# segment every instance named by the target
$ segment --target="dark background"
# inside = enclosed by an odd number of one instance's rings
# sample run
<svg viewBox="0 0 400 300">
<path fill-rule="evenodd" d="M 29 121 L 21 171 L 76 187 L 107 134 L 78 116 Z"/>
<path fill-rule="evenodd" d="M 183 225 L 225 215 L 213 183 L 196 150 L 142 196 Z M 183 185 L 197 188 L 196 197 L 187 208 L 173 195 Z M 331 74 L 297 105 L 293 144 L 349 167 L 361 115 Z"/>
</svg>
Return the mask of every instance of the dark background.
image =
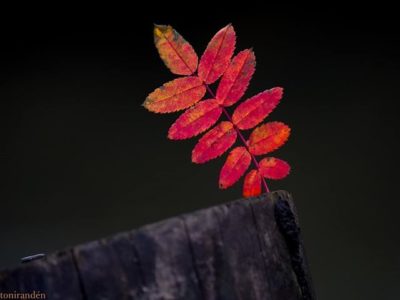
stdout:
<svg viewBox="0 0 400 300">
<path fill-rule="evenodd" d="M 166 139 L 167 128 L 179 115 L 155 115 L 140 106 L 148 93 L 173 78 L 159 58 L 152 39 L 152 23 L 171 23 L 194 47 L 200 55 L 215 32 L 232 21 L 238 36 L 237 50 L 254 47 L 257 58 L 257 69 L 246 95 L 250 96 L 267 88 L 281 86 L 285 88 L 285 98 L 268 119 L 284 121 L 292 127 L 292 135 L 288 143 L 274 154 L 290 162 L 294 170 L 287 179 L 270 183 L 272 190 L 285 189 L 293 194 L 297 205 L 316 289 L 319 299 L 399 299 L 400 267 L 399 200 L 396 193 L 398 182 L 398 138 L 399 36 L 395 9 L 370 7 L 366 10 L 328 7 L 248 7 L 235 11 L 189 8 L 187 13 L 160 9 L 112 12 L 103 15 L 90 10 L 85 14 L 63 14 L 61 9 L 47 17 L 35 15 L 28 17 L 18 15 L 2 26 L 0 70 L 0 93 L 2 118 L 1 171 L 0 268 L 17 265 L 20 257 L 40 252 L 46 253 L 186 212 L 233 200 L 241 196 L 241 183 L 226 191 L 218 191 L 217 180 L 223 158 L 200 166 L 191 164 L 189 156 L 196 140 L 173 142 Z"/>
</svg>

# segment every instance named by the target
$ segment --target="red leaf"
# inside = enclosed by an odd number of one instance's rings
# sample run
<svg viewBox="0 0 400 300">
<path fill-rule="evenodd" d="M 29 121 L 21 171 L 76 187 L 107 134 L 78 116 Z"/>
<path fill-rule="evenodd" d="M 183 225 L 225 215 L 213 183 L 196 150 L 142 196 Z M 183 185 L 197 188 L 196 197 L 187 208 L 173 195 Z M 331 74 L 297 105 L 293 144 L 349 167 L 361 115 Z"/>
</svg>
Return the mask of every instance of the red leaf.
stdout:
<svg viewBox="0 0 400 300">
<path fill-rule="evenodd" d="M 290 134 L 290 128 L 282 122 L 269 122 L 258 127 L 251 133 L 248 144 L 250 153 L 256 155 L 260 155 L 268 153 L 273 151 L 277 149 L 283 145 L 287 140 Z"/>
<path fill-rule="evenodd" d="M 232 150 L 228 156 L 226 161 L 221 170 L 219 180 L 219 186 L 221 189 L 225 189 L 231 186 L 240 179 L 241 176 L 245 173 L 249 166 L 251 162 L 251 154 L 247 151 L 245 147 L 237 147 Z"/>
<path fill-rule="evenodd" d="M 245 176 L 243 187 L 243 196 L 247 198 L 248 197 L 253 197 L 257 196 L 261 194 L 261 182 L 262 178 L 257 170 L 253 169 Z"/>
<path fill-rule="evenodd" d="M 224 121 L 220 123 L 204 135 L 199 141 L 194 148 L 192 152 L 192 162 L 197 163 L 204 163 L 220 156 L 232 146 L 236 140 L 237 134 L 231 122 Z"/>
<path fill-rule="evenodd" d="M 280 159 L 272 157 L 266 157 L 259 162 L 259 166 L 260 174 L 266 178 L 271 179 L 281 179 L 285 177 L 289 174 L 290 170 L 290 167 L 288 163 Z"/>
<path fill-rule="evenodd" d="M 200 100 L 204 96 L 206 89 L 201 80 L 197 77 L 191 76 L 193 77 L 187 77 L 179 78 L 164 84 L 162 87 L 158 88 L 150 94 L 148 96 L 143 104 L 144 107 L 150 111 L 157 113 L 168 113 L 178 111 L 189 107 Z"/>
<path fill-rule="evenodd" d="M 224 106 L 228 106 L 232 105 L 238 101 L 243 95 L 248 86 L 250 80 L 255 70 L 255 57 L 254 53 L 251 49 L 247 49 L 238 53 L 233 59 L 231 63 L 225 72 L 220 82 L 217 90 L 216 97 Z"/>
<path fill-rule="evenodd" d="M 222 112 L 222 108 L 219 106 L 218 101 L 214 99 L 204 100 L 200 102 L 194 106 L 190 108 L 181 115 L 170 128 L 168 134 L 168 138 L 173 140 L 177 140 L 190 138 L 197 135 L 206 130 L 216 123 L 220 116 Z"/>
<path fill-rule="evenodd" d="M 233 122 L 239 129 L 244 130 L 252 128 L 257 125 L 261 122 L 272 112 L 279 102 L 282 97 L 283 89 L 278 87 L 262 92 L 250 98 L 244 102 L 239 105 L 235 110 L 232 117 Z"/>
<path fill-rule="evenodd" d="M 198 59 L 197 55 L 191 45 L 175 30 L 171 26 L 163 25 L 155 25 L 154 30 L 154 41 L 159 53 L 161 58 L 164 62 L 166 66 L 170 69 L 172 73 L 180 75 L 190 75 L 194 73 L 197 69 Z"/>
<path fill-rule="evenodd" d="M 198 71 L 198 75 L 202 80 L 208 84 L 210 84 L 214 82 L 221 76 L 228 66 L 234 51 L 236 41 L 236 37 L 235 32 L 233 26 L 230 24 L 218 31 L 216 35 L 212 38 L 207 47 L 200 60 Z"/>
<path fill-rule="evenodd" d="M 235 104 L 244 94 L 255 71 L 255 55 L 251 48 L 242 51 L 232 58 L 236 42 L 236 36 L 233 26 L 229 24 L 214 35 L 203 54 L 198 66 L 198 57 L 190 44 L 177 32 L 171 26 L 155 25 L 154 32 L 154 41 L 161 58 L 169 69 L 174 73 L 180 75 L 192 75 L 171 81 L 150 93 L 143 104 L 148 110 L 158 113 L 169 113 L 189 108 L 171 126 L 168 132 L 168 138 L 176 140 L 189 138 L 206 131 L 217 122 L 223 112 L 229 121 L 221 122 L 202 136 L 192 151 L 192 162 L 201 164 L 216 158 L 226 152 L 235 142 L 239 134 L 244 145 L 234 148 L 229 154 L 220 172 L 219 183 L 221 189 L 226 189 L 238 181 L 248 169 L 253 159 L 257 168 L 247 173 L 244 180 L 243 193 L 245 197 L 257 196 L 261 194 L 263 183 L 267 192 L 268 190 L 263 178 L 278 179 L 285 177 L 290 171 L 290 165 L 282 160 L 272 157 L 263 158 L 258 164 L 254 156 L 268 153 L 282 146 L 287 140 L 290 134 L 290 128 L 282 122 L 272 122 L 264 124 L 253 130 L 247 142 L 239 131 L 250 129 L 258 125 L 275 109 L 282 97 L 283 89 L 278 87 L 260 93 L 248 99 L 238 106 L 232 115 L 224 108 Z M 214 92 L 207 86 L 217 81 L 222 76 L 213 98 L 196 103 L 202 99 L 207 89 L 213 96 Z"/>
</svg>

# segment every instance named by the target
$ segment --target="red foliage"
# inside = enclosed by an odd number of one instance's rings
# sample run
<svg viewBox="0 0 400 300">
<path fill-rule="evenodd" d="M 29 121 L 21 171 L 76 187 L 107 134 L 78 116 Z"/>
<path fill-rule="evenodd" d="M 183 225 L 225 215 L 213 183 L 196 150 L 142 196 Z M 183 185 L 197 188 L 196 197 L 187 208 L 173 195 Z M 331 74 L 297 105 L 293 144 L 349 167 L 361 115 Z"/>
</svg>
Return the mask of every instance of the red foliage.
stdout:
<svg viewBox="0 0 400 300">
<path fill-rule="evenodd" d="M 216 33 L 209 43 L 198 63 L 198 57 L 192 46 L 174 29 L 170 26 L 156 25 L 154 29 L 154 40 L 161 58 L 172 73 L 187 76 L 170 81 L 154 91 L 148 96 L 143 104 L 147 110 L 157 113 L 169 113 L 187 109 L 171 126 L 168 133 L 168 138 L 175 140 L 187 139 L 205 132 L 217 122 L 223 113 L 228 121 L 223 121 L 207 132 L 199 140 L 192 152 L 192 162 L 197 163 L 204 163 L 220 156 L 228 150 L 236 141 L 238 136 L 243 145 L 233 149 L 229 154 L 221 170 L 219 181 L 220 188 L 225 189 L 231 186 L 239 180 L 248 169 L 252 161 L 255 167 L 245 177 L 243 187 L 243 196 L 248 197 L 258 196 L 262 191 L 262 186 L 269 192 L 265 179 L 281 179 L 288 175 L 290 168 L 288 162 L 272 157 L 267 157 L 258 162 L 256 156 L 266 154 L 279 148 L 286 142 L 290 134 L 290 127 L 280 122 L 272 122 L 266 123 L 254 129 L 246 141 L 242 131 L 253 128 L 262 122 L 275 108 L 281 100 L 283 93 L 283 89 L 278 87 L 262 92 L 242 102 L 234 111 L 231 117 L 225 107 L 234 105 L 244 94 L 255 71 L 255 55 L 251 49 L 243 50 L 233 57 L 236 41 L 236 36 L 233 26 L 229 24 Z M 213 83 L 221 78 L 215 95 L 208 85 Z M 211 98 L 198 103 L 204 96 L 207 90 Z"/>
</svg>

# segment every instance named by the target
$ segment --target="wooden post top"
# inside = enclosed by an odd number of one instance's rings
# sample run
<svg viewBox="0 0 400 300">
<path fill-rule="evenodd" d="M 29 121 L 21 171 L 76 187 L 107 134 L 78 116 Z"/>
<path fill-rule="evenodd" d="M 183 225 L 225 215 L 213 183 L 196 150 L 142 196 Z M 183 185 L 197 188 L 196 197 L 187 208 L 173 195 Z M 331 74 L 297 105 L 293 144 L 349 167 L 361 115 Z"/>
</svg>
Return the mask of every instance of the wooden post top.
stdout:
<svg viewBox="0 0 400 300">
<path fill-rule="evenodd" d="M 125 299 L 216 299 L 263 299 L 276 300 L 315 299 L 294 205 L 290 194 L 284 191 L 276 191 L 254 198 L 242 199 L 175 217 L 134 230 L 53 253 L 44 257 L 28 261 L 17 268 L 0 272 L 0 293 L 43 293 L 50 300 Z"/>
</svg>

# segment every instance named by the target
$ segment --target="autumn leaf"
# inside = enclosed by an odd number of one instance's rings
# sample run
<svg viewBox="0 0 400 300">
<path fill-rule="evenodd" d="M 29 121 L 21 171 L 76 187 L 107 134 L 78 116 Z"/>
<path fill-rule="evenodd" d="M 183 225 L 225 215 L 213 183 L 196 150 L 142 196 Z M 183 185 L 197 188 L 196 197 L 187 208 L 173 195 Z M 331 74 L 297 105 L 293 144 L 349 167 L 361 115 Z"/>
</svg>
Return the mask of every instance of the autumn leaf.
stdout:
<svg viewBox="0 0 400 300">
<path fill-rule="evenodd" d="M 278 104 L 282 97 L 283 89 L 278 87 L 262 92 L 256 95 L 241 103 L 235 110 L 232 116 L 233 123 L 240 129 L 244 130 L 252 128 L 262 122 L 275 108 Z"/>
<path fill-rule="evenodd" d="M 224 106 L 230 106 L 237 102 L 243 95 L 247 88 L 250 80 L 255 70 L 255 57 L 254 53 L 251 49 L 247 49 L 240 52 L 236 55 L 222 77 L 217 90 L 216 97 Z"/>
<path fill-rule="evenodd" d="M 176 79 L 165 84 L 161 87 L 150 93 L 143 104 L 144 107 L 150 111 L 158 113 L 169 113 L 181 110 L 189 107 L 200 100 L 206 94 L 206 89 L 201 80 L 197 77 L 193 76 L 189 77 L 185 77 Z"/>
<path fill-rule="evenodd" d="M 261 155 L 266 154 L 275 150 L 282 146 L 287 140 L 290 134 L 290 128 L 282 122 L 270 122 L 257 127 L 251 134 L 248 143 L 249 150 L 251 154 L 257 155 Z"/>
<path fill-rule="evenodd" d="M 282 122 L 271 122 L 259 125 L 278 105 L 283 95 L 283 89 L 279 87 L 266 90 L 244 101 L 234 110 L 232 115 L 226 107 L 234 105 L 244 94 L 255 71 L 255 55 L 252 49 L 246 49 L 236 54 L 233 58 L 236 42 L 236 35 L 233 26 L 229 24 L 217 32 L 210 41 L 199 61 L 196 53 L 192 47 L 178 32 L 168 25 L 154 25 L 154 41 L 161 58 L 165 64 L 174 74 L 188 76 L 178 78 L 166 83 L 149 94 L 142 105 L 148 110 L 157 113 L 171 113 L 186 109 L 168 129 L 168 138 L 174 140 L 187 139 L 204 133 L 192 150 L 192 162 L 199 164 L 207 162 L 220 156 L 235 144 L 238 136 L 241 145 L 235 147 L 229 154 L 220 172 L 219 185 L 221 189 L 226 189 L 236 183 L 246 172 L 253 161 L 254 168 L 245 175 L 243 186 L 243 197 L 251 197 L 260 195 L 263 188 L 269 193 L 266 179 L 279 179 L 285 177 L 290 171 L 290 165 L 282 160 L 272 157 L 268 157 L 258 160 L 257 156 L 269 153 L 281 147 L 287 140 L 290 134 L 290 128 Z M 242 131 L 254 128 L 257 124 L 247 141 Z M 215 125 L 223 113 L 228 121 L 223 121 Z M 208 99 L 201 101 L 207 91 L 212 96 Z M 217 81 L 217 88 L 216 92 L 209 86 Z"/>
<path fill-rule="evenodd" d="M 246 174 L 244 181 L 243 188 L 243 196 L 246 197 L 253 197 L 257 196 L 261 194 L 261 180 L 262 180 L 261 176 L 258 171 L 258 170 L 253 169 L 253 170 Z"/>
<path fill-rule="evenodd" d="M 198 71 L 198 75 L 205 83 L 210 84 L 214 82 L 221 76 L 228 66 L 229 64 L 235 48 L 236 38 L 235 32 L 233 26 L 230 24 L 218 31 L 216 35 L 212 38 L 207 47 L 200 60 Z"/>
<path fill-rule="evenodd" d="M 180 116 L 170 128 L 168 134 L 168 138 L 173 140 L 177 140 L 190 138 L 199 134 L 203 132 L 215 124 L 218 120 L 222 112 L 222 109 L 219 105 L 217 100 L 213 99 L 205 100 L 198 103 L 194 106 L 190 108 Z"/>
<path fill-rule="evenodd" d="M 259 162 L 259 166 L 260 174 L 266 178 L 271 179 L 281 179 L 285 177 L 289 174 L 290 170 L 290 167 L 288 163 L 283 160 L 277 158 L 271 157 L 266 157 Z"/>
<path fill-rule="evenodd" d="M 251 156 L 245 147 L 237 147 L 232 150 L 229 154 L 226 161 L 221 170 L 219 180 L 219 186 L 221 189 L 225 189 L 231 186 L 240 179 L 241 176 L 245 173 L 249 166 L 251 162 Z"/>
<path fill-rule="evenodd" d="M 204 163 L 220 156 L 232 146 L 236 140 L 237 134 L 232 123 L 231 122 L 223 121 L 216 126 L 204 135 L 198 142 L 194 148 L 192 152 L 192 162 L 197 163 Z"/>
<path fill-rule="evenodd" d="M 172 73 L 179 75 L 191 75 L 196 71 L 198 62 L 198 57 L 191 45 L 174 29 L 168 25 L 154 25 L 154 42 L 161 58 Z"/>
</svg>

